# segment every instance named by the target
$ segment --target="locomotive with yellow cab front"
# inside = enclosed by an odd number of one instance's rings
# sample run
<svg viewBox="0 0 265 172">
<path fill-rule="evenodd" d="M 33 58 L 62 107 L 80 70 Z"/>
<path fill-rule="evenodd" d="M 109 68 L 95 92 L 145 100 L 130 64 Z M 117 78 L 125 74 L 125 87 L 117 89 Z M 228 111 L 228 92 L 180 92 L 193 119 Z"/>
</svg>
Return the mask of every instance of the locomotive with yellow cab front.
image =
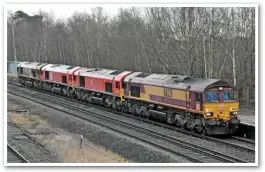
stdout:
<svg viewBox="0 0 265 172">
<path fill-rule="evenodd" d="M 134 114 L 149 118 L 156 118 L 164 120 L 170 124 L 174 124 L 179 127 L 205 134 L 212 135 L 222 135 L 233 134 L 237 129 L 240 122 L 237 117 L 239 109 L 239 103 L 236 97 L 236 90 L 226 82 L 221 80 L 215 79 L 193 78 L 187 76 L 160 74 L 145 74 L 141 72 L 135 72 L 125 77 L 123 82 L 124 96 L 124 101 L 123 106 L 128 111 Z"/>
<path fill-rule="evenodd" d="M 239 108 L 239 103 L 237 99 L 237 94 L 235 89 L 231 87 L 225 87 L 219 86 L 221 87 L 217 87 L 209 89 L 204 93 L 204 116 L 206 124 L 205 128 L 207 133 L 216 134 L 233 134 L 237 129 L 240 122 L 238 118 Z"/>
</svg>

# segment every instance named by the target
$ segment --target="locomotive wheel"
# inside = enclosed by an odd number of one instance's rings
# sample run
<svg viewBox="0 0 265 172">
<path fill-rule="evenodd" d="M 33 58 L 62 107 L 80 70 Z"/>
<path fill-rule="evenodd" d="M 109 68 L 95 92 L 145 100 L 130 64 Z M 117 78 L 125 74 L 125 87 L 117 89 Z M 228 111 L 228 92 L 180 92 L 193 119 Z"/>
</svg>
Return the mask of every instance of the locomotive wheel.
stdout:
<svg viewBox="0 0 265 172">
<path fill-rule="evenodd" d="M 191 133 L 195 133 L 196 132 L 195 127 L 191 127 L 190 129 Z"/>
<path fill-rule="evenodd" d="M 87 97 L 87 101 L 90 103 L 92 103 L 92 95 L 90 95 Z"/>
<path fill-rule="evenodd" d="M 77 97 L 78 100 L 82 100 L 81 92 L 79 91 L 76 93 Z"/>
<path fill-rule="evenodd" d="M 172 114 L 168 113 L 167 116 L 167 122 L 168 124 L 173 123 L 170 121 L 173 121 L 174 116 Z"/>
<path fill-rule="evenodd" d="M 140 115 L 141 114 L 137 113 L 136 109 L 134 112 L 134 116 L 135 116 L 139 117 Z"/>
<path fill-rule="evenodd" d="M 136 110 L 134 109 L 132 109 L 131 114 L 134 116 L 136 116 Z"/>
<path fill-rule="evenodd" d="M 186 127 L 186 123 L 182 125 L 179 127 L 183 130 L 184 130 L 188 127 Z"/>
<path fill-rule="evenodd" d="M 207 134 L 205 128 L 203 126 L 203 129 L 201 131 L 201 135 L 206 136 Z"/>
<path fill-rule="evenodd" d="M 104 100 L 104 107 L 109 108 L 113 105 L 112 104 L 111 101 L 109 97 L 106 97 Z"/>
<path fill-rule="evenodd" d="M 54 87 L 52 87 L 51 90 L 51 91 L 54 95 L 55 92 Z"/>
<path fill-rule="evenodd" d="M 104 107 L 108 108 L 109 107 L 106 99 L 104 99 Z"/>
<path fill-rule="evenodd" d="M 75 97 L 74 96 L 73 90 L 69 90 L 69 97 L 71 98 Z"/>
<path fill-rule="evenodd" d="M 121 111 L 122 113 L 126 112 L 125 109 L 125 107 L 123 106 L 121 107 Z"/>
<path fill-rule="evenodd" d="M 63 96 L 66 96 L 66 89 L 64 87 L 62 90 Z"/>
</svg>

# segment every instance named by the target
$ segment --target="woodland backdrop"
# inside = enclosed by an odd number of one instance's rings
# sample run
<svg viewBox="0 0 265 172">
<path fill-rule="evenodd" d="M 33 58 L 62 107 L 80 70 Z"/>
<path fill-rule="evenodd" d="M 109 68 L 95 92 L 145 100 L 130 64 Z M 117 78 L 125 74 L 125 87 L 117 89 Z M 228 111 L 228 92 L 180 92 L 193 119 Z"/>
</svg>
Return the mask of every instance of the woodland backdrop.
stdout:
<svg viewBox="0 0 265 172">
<path fill-rule="evenodd" d="M 130 8 L 124 9 L 120 8 L 116 16 L 107 16 L 103 8 L 93 8 L 91 13 L 77 12 L 67 19 L 55 19 L 53 15 L 42 11 L 33 16 L 28 15 L 25 11 L 9 12 L 7 24 L 7 50 L 8 60 L 13 61 L 33 61 L 51 63 L 57 63 L 90 67 L 97 67 L 124 70 L 141 71 L 151 73 L 162 73 L 186 75 L 194 77 L 211 78 L 218 78 L 226 80 L 235 85 L 239 91 L 239 97 L 242 105 L 254 106 L 255 100 L 255 8 L 247 7 L 233 8 L 195 7 L 165 7 L 161 8 L 155 7 L 150 8 Z"/>
</svg>

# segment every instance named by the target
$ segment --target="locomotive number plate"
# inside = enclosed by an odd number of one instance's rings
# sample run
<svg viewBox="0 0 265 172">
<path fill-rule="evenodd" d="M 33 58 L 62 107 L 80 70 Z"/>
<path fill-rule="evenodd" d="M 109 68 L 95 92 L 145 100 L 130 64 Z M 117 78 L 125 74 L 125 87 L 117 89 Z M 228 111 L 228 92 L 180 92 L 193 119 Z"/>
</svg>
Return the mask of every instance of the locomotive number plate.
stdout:
<svg viewBox="0 0 265 172">
<path fill-rule="evenodd" d="M 219 110 L 222 114 L 224 111 L 224 105 L 220 105 L 219 108 Z"/>
<path fill-rule="evenodd" d="M 170 88 L 164 88 L 164 97 L 171 98 L 172 98 L 173 94 L 172 89 Z"/>
</svg>

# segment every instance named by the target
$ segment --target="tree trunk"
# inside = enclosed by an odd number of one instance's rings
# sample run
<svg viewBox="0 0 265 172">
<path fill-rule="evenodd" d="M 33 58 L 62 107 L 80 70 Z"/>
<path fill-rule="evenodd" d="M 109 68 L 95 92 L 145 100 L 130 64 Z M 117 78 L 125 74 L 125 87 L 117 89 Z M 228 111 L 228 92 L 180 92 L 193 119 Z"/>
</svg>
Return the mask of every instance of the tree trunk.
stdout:
<svg viewBox="0 0 265 172">
<path fill-rule="evenodd" d="M 20 53 L 21 61 L 25 60 L 24 59 L 23 50 L 22 44 L 20 44 Z"/>
<path fill-rule="evenodd" d="M 12 24 L 11 28 L 12 26 L 12 31 L 13 45 L 13 52 L 14 50 L 13 54 L 14 52 L 14 61 L 17 61 L 16 46 L 15 45 L 15 36 L 14 29 L 14 25 Z"/>
<path fill-rule="evenodd" d="M 99 29 L 100 25 L 98 20 L 97 22 L 98 22 L 97 26 L 98 28 L 98 32 L 97 47 L 98 57 L 96 57 L 97 68 L 98 67 L 100 67 L 100 61 L 99 60 L 101 59 L 100 48 L 101 37 L 100 28 Z"/>
<path fill-rule="evenodd" d="M 46 39 L 46 35 L 47 29 L 46 31 L 44 27 L 46 26 L 44 24 L 43 29 L 43 54 L 44 62 L 48 63 L 46 62 L 48 62 L 47 55 L 47 47 L 46 44 L 47 46 L 46 41 L 47 43 Z"/>
<path fill-rule="evenodd" d="M 232 17 L 232 35 L 234 36 L 232 44 L 232 57 L 231 55 L 232 60 L 232 64 L 233 78 L 234 85 L 236 86 L 237 82 L 236 84 L 236 67 L 235 56 L 235 52 L 236 44 L 235 46 L 236 33 L 235 29 L 234 16 L 234 12 L 233 7 L 231 11 Z"/>
<path fill-rule="evenodd" d="M 208 71 L 207 66 L 207 61 L 205 51 L 205 37 L 203 37 L 203 50 L 204 64 L 204 77 L 207 78 L 208 78 L 207 73 L 208 72 L 207 69 Z"/>
<path fill-rule="evenodd" d="M 214 15 L 213 10 L 214 8 L 211 7 L 210 18 L 210 26 L 209 41 L 209 61 L 208 59 L 209 65 L 209 72 L 208 77 L 211 78 L 212 78 L 213 72 L 213 59 L 212 48 L 213 44 L 212 46 L 213 40 L 212 42 L 213 32 L 213 20 L 214 16 L 212 15 Z"/>
<path fill-rule="evenodd" d="M 24 42 L 26 55 L 27 61 L 31 61 L 29 57 L 28 46 L 28 28 L 26 22 L 24 24 L 24 28 L 26 31 L 25 38 Z"/>
<path fill-rule="evenodd" d="M 147 54 L 146 52 L 144 56 L 144 57 L 147 64 L 149 74 L 150 73 L 152 73 L 152 70 L 149 58 L 148 59 Z M 142 41 L 141 42 L 142 48 L 145 53 L 145 48 L 145 47 Z"/>
<path fill-rule="evenodd" d="M 60 39 L 59 35 L 57 36 L 58 40 L 58 44 L 59 54 L 60 62 L 58 63 L 62 63 L 63 62 L 62 57 L 61 48 L 60 43 Z"/>
<path fill-rule="evenodd" d="M 77 47 L 77 41 L 74 40 L 74 47 L 75 57 L 74 58 L 76 59 L 75 64 L 76 65 L 80 64 L 79 63 L 79 55 Z"/>
<path fill-rule="evenodd" d="M 236 68 L 235 55 L 235 48 L 233 45 L 233 50 L 232 55 L 233 53 L 232 60 L 233 74 L 233 79 L 235 87 L 237 83 L 236 82 Z"/>
<path fill-rule="evenodd" d="M 89 50 L 87 43 L 86 43 L 85 47 L 87 59 L 87 63 L 88 67 L 92 67 L 92 64 L 90 58 L 90 54 L 88 48 Z"/>
</svg>

